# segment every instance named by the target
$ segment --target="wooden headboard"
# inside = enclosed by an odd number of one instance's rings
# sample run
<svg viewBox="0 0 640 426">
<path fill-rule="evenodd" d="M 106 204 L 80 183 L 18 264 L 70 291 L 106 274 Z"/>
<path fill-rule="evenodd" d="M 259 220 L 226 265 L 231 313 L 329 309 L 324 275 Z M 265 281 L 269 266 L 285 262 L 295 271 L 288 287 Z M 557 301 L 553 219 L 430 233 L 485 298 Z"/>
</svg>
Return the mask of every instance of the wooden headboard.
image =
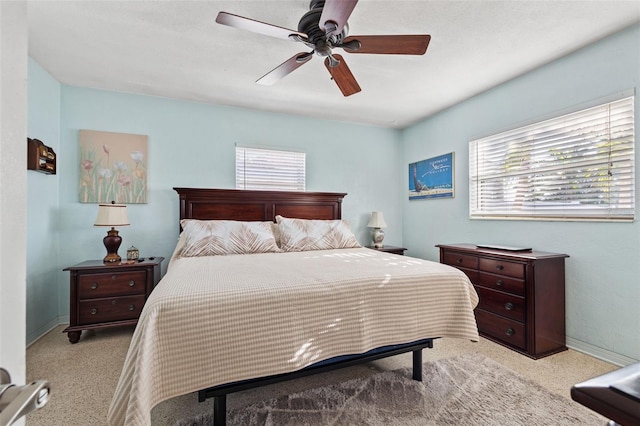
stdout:
<svg viewBox="0 0 640 426">
<path fill-rule="evenodd" d="M 346 193 L 269 191 L 188 188 L 172 188 L 179 194 L 180 206 L 180 219 L 219 220 L 256 221 L 275 221 L 276 215 L 292 218 L 333 220 L 341 218 L 341 203 Z"/>
</svg>

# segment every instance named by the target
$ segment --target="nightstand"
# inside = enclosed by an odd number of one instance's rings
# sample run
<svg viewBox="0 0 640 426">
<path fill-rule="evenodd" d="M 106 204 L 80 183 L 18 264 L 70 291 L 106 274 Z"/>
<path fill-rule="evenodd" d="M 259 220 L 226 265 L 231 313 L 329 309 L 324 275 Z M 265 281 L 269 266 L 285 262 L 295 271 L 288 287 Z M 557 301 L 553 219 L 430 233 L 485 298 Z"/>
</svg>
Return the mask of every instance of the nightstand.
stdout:
<svg viewBox="0 0 640 426">
<path fill-rule="evenodd" d="M 70 271 L 70 325 L 63 332 L 68 333 L 68 338 L 71 343 L 77 343 L 83 330 L 126 325 L 136 324 L 146 300 L 161 277 L 161 264 L 164 257 L 150 257 L 143 261 L 130 264 L 121 263 L 113 264 L 106 264 L 101 260 L 89 260 L 64 269 L 64 271 Z"/>
<path fill-rule="evenodd" d="M 378 248 L 372 246 L 368 246 L 368 248 L 384 252 L 396 254 L 400 255 L 404 255 L 404 251 L 408 249 L 400 247 L 392 246 L 385 246 Z"/>
</svg>

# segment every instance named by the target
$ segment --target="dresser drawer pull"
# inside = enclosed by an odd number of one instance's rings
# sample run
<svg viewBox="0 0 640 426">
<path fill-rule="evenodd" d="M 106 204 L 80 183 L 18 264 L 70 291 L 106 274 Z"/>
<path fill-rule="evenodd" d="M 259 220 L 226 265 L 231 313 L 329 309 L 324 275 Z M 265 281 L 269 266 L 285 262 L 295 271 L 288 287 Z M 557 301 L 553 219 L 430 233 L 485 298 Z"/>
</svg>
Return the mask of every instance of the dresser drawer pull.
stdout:
<svg viewBox="0 0 640 426">
<path fill-rule="evenodd" d="M 90 312 L 92 315 L 98 314 L 96 313 L 98 312 L 96 308 L 92 308 Z"/>
<path fill-rule="evenodd" d="M 462 258 L 458 258 L 456 261 L 457 264 L 461 264 L 463 263 L 463 259 Z"/>
<path fill-rule="evenodd" d="M 98 284 L 96 283 L 92 283 L 91 288 L 92 289 L 94 290 L 98 288 Z"/>
<path fill-rule="evenodd" d="M 136 284 L 135 283 L 133 280 L 130 280 L 128 283 L 129 286 L 132 287 Z"/>
<path fill-rule="evenodd" d="M 500 287 L 502 287 L 504 284 L 502 280 L 497 280 L 496 285 Z"/>
<path fill-rule="evenodd" d="M 133 311 L 135 309 L 134 306 L 135 305 L 129 305 L 129 311 Z"/>
<path fill-rule="evenodd" d="M 498 265 L 497 264 L 496 269 L 501 271 L 502 269 L 503 271 L 504 267 L 503 265 Z"/>
<path fill-rule="evenodd" d="M 509 302 L 506 302 L 504 306 L 506 310 L 510 310 L 509 311 L 514 309 L 514 307 L 513 303 Z"/>
<path fill-rule="evenodd" d="M 515 332 L 512 328 L 508 328 L 505 333 L 508 336 L 512 336 L 516 333 Z"/>
<path fill-rule="evenodd" d="M 117 276 L 116 275 L 112 275 L 111 278 L 111 280 L 115 281 L 117 278 Z"/>
</svg>

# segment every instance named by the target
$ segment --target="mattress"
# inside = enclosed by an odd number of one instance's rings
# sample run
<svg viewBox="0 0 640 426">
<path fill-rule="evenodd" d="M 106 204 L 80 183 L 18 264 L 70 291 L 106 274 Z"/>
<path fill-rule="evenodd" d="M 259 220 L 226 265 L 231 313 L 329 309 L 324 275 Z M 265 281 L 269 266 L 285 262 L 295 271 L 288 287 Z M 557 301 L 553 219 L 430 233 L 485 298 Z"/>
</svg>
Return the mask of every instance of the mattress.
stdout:
<svg viewBox="0 0 640 426">
<path fill-rule="evenodd" d="M 111 425 L 150 425 L 150 409 L 163 400 L 225 383 L 294 371 L 335 356 L 361 353 L 382 346 L 409 342 L 425 338 L 448 337 L 478 341 L 478 333 L 473 311 L 478 302 L 477 294 L 466 275 L 453 267 L 434 262 L 362 248 L 313 251 L 197 257 L 173 257 L 167 272 L 146 302 L 134 334 L 109 411 L 108 420 Z"/>
</svg>

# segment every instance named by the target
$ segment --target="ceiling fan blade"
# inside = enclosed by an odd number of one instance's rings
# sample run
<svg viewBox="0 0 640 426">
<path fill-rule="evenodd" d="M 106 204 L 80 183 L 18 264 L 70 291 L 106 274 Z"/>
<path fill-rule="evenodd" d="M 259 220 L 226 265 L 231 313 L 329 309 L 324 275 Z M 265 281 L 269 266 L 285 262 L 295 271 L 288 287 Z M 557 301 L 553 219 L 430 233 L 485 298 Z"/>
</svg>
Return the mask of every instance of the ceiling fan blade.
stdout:
<svg viewBox="0 0 640 426">
<path fill-rule="evenodd" d="M 333 34 L 340 34 L 347 21 L 356 5 L 359 0 L 325 0 L 319 23 L 319 27 L 329 36 Z M 330 26 L 326 24 L 330 22 Z"/>
<path fill-rule="evenodd" d="M 298 53 L 269 72 L 256 81 L 256 83 L 267 86 L 271 86 L 307 62 L 313 57 L 312 53 Z"/>
<path fill-rule="evenodd" d="M 334 80 L 345 97 L 352 95 L 361 91 L 361 89 L 342 56 L 334 53 L 333 58 L 340 62 L 336 66 L 331 66 L 331 61 L 329 57 L 325 58 L 325 65 Z"/>
<path fill-rule="evenodd" d="M 216 18 L 217 23 L 257 33 L 273 37 L 298 41 L 298 39 L 291 38 L 291 36 L 299 36 L 306 40 L 308 35 L 297 31 L 277 26 L 226 12 L 219 12 Z"/>
<path fill-rule="evenodd" d="M 431 35 L 366 35 L 364 36 L 350 36 L 345 38 L 342 44 L 338 46 L 343 48 L 346 52 L 351 53 L 386 54 L 423 55 L 426 51 L 430 41 Z"/>
</svg>

